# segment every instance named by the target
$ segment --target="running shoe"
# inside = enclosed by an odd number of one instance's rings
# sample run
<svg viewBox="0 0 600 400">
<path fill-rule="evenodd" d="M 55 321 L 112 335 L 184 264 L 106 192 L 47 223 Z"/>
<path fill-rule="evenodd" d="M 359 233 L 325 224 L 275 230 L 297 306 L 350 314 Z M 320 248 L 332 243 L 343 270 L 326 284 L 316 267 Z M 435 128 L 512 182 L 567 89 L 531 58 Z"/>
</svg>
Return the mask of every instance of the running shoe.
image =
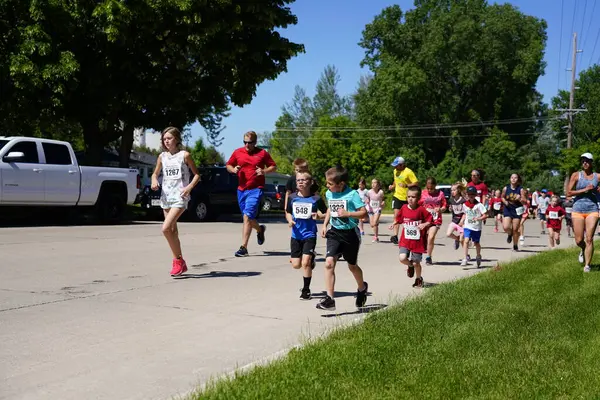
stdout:
<svg viewBox="0 0 600 400">
<path fill-rule="evenodd" d="M 581 250 L 578 257 L 578 261 L 581 263 L 584 263 L 584 255 L 583 250 Z"/>
<path fill-rule="evenodd" d="M 335 300 L 330 297 L 326 294 L 325 298 L 320 301 L 316 306 L 316 308 L 323 310 L 329 311 L 333 311 L 336 309 Z"/>
<path fill-rule="evenodd" d="M 481 256 L 477 256 L 476 258 L 476 262 L 477 268 L 480 268 L 481 267 L 481 263 L 482 259 Z"/>
<path fill-rule="evenodd" d="M 263 245 L 265 241 L 265 235 L 266 227 L 265 225 L 261 225 L 259 226 L 259 230 L 257 233 L 257 241 L 258 245 Z"/>
<path fill-rule="evenodd" d="M 429 256 L 428 255 L 425 259 L 426 266 L 427 265 L 433 265 L 433 262 L 431 257 Z"/>
<path fill-rule="evenodd" d="M 413 283 L 412 287 L 423 288 L 424 286 L 424 282 L 422 277 L 418 277 L 417 279 L 416 277 L 414 284 Z"/>
<path fill-rule="evenodd" d="M 524 246 L 525 240 L 523 236 L 520 236 L 519 243 L 522 246 Z"/>
<path fill-rule="evenodd" d="M 459 240 L 455 240 L 454 246 L 454 250 L 458 250 L 460 246 L 460 242 Z"/>
<path fill-rule="evenodd" d="M 249 255 L 248 252 L 247 248 L 243 247 L 245 246 L 240 246 L 239 250 L 235 252 L 235 256 L 238 257 L 245 257 Z"/>
<path fill-rule="evenodd" d="M 513 250 L 514 252 L 518 252 L 519 250 L 518 245 L 516 244 L 513 245 Z"/>
<path fill-rule="evenodd" d="M 556 239 L 556 244 L 559 245 L 560 245 L 560 238 Z"/>
<path fill-rule="evenodd" d="M 180 259 L 182 260 L 182 273 L 184 273 L 188 271 L 188 268 L 186 263 L 184 259 Z"/>
<path fill-rule="evenodd" d="M 394 235 L 390 237 L 390 242 L 393 244 L 397 245 L 398 243 L 398 237 Z"/>
<path fill-rule="evenodd" d="M 507 236 L 507 240 L 506 240 L 508 244 L 512 243 L 512 235 L 510 234 L 508 235 Z"/>
<path fill-rule="evenodd" d="M 583 272 L 591 272 L 591 269 L 589 265 L 586 265 L 583 270 Z"/>
<path fill-rule="evenodd" d="M 415 273 L 415 269 L 413 264 L 410 264 L 407 269 L 407 277 L 409 278 L 413 278 Z"/>
<path fill-rule="evenodd" d="M 373 238 L 372 243 L 378 243 L 380 242 L 378 237 L 374 237 L 374 240 Z"/>
<path fill-rule="evenodd" d="M 183 272 L 183 266 L 182 259 L 173 259 L 172 266 L 172 271 L 171 269 L 170 275 L 174 277 L 176 276 L 180 276 Z"/>
<path fill-rule="evenodd" d="M 496 233 L 498 233 L 498 229 L 496 226 L 494 229 L 495 234 Z"/>
<path fill-rule="evenodd" d="M 301 294 L 299 298 L 301 300 L 309 300 L 312 298 L 310 289 L 303 288 L 302 290 L 301 288 Z"/>
<path fill-rule="evenodd" d="M 467 266 L 467 259 L 465 259 L 467 258 L 463 259 L 460 265 L 461 266 Z"/>
<path fill-rule="evenodd" d="M 365 305 L 367 300 L 368 284 L 365 280 L 364 282 L 364 286 L 365 286 L 363 290 L 357 290 L 356 299 L 356 300 L 355 304 L 357 308 L 361 308 Z"/>
</svg>

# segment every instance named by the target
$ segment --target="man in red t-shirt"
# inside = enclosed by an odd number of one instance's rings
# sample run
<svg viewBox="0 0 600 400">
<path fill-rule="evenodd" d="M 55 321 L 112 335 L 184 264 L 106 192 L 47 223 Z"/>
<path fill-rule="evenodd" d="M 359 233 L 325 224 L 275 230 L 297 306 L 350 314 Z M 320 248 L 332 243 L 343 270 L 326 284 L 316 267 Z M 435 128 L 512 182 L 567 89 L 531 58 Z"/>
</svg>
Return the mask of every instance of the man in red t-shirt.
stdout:
<svg viewBox="0 0 600 400">
<path fill-rule="evenodd" d="M 268 152 L 256 146 L 257 140 L 257 134 L 253 131 L 249 131 L 244 136 L 244 147 L 236 149 L 232 154 L 226 165 L 227 170 L 238 175 L 239 182 L 238 189 L 238 201 L 243 217 L 242 247 L 235 253 L 235 257 L 241 257 L 248 256 L 247 246 L 252 229 L 257 230 L 257 240 L 259 245 L 264 244 L 266 226 L 258 224 L 256 220 L 258 213 L 265 183 L 265 174 L 276 171 L 276 165 Z"/>
<path fill-rule="evenodd" d="M 487 186 L 481 179 L 481 173 L 477 170 L 473 170 L 471 173 L 471 181 L 467 183 L 467 187 L 473 186 L 477 189 L 477 193 L 476 200 L 484 205 L 487 210 L 488 206 L 488 195 L 489 191 Z"/>
</svg>

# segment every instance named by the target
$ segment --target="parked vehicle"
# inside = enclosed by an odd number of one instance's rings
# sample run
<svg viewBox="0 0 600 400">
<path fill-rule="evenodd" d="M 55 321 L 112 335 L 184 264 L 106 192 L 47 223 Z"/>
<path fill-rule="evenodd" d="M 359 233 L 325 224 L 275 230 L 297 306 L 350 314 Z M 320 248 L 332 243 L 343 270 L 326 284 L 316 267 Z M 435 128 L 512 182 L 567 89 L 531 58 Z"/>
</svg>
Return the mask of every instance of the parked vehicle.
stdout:
<svg viewBox="0 0 600 400">
<path fill-rule="evenodd" d="M 124 216 L 127 204 L 133 204 L 140 186 L 137 169 L 79 166 L 72 147 L 69 142 L 27 137 L 0 137 L 0 206 L 77 207 L 86 207 L 93 208 L 102 222 L 111 223 L 119 222 Z"/>
<path fill-rule="evenodd" d="M 200 222 L 216 218 L 219 214 L 226 213 L 234 213 L 239 212 L 239 207 L 237 197 L 238 176 L 234 174 L 230 174 L 225 167 L 220 166 L 218 167 L 199 167 L 199 171 L 201 175 L 201 182 L 192 190 L 188 207 L 184 215 L 185 218 Z M 144 191 L 145 194 L 141 200 L 142 207 L 146 209 L 151 213 L 157 214 L 161 213 L 160 204 L 161 189 L 154 191 L 148 186 Z"/>
<path fill-rule="evenodd" d="M 278 210 L 283 210 L 285 207 L 284 200 L 285 202 L 285 192 L 286 190 L 285 185 L 266 184 L 264 188 L 263 195 L 263 204 L 262 209 L 263 211 Z"/>
</svg>

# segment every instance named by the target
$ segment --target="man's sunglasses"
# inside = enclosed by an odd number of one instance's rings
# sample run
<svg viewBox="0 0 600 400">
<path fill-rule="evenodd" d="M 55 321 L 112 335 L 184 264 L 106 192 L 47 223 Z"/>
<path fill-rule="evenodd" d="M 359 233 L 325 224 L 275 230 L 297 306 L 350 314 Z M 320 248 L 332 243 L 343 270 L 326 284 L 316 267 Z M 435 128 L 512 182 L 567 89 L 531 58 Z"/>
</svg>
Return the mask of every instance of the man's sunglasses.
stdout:
<svg viewBox="0 0 600 400">
<path fill-rule="evenodd" d="M 257 142 L 255 141 L 243 141 L 244 144 L 254 144 Z"/>
</svg>

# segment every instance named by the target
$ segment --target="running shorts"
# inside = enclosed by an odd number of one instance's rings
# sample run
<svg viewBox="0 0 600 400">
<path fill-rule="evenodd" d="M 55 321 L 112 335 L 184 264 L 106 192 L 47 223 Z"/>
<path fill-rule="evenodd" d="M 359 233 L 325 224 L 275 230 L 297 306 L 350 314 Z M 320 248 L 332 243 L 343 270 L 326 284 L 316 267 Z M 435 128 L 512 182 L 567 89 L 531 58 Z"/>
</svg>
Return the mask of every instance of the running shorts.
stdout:
<svg viewBox="0 0 600 400">
<path fill-rule="evenodd" d="M 316 245 L 317 241 L 316 237 L 311 237 L 303 240 L 299 239 L 291 238 L 290 244 L 291 252 L 291 258 L 300 258 L 304 255 L 313 255 Z"/>
<path fill-rule="evenodd" d="M 339 258 L 340 254 L 350 265 L 356 265 L 357 263 L 358 254 L 361 241 L 361 237 L 359 229 L 357 227 L 349 230 L 343 230 L 332 228 L 327 232 L 326 237 L 327 240 L 326 245 L 327 252 L 325 257 L 334 257 Z"/>
</svg>

